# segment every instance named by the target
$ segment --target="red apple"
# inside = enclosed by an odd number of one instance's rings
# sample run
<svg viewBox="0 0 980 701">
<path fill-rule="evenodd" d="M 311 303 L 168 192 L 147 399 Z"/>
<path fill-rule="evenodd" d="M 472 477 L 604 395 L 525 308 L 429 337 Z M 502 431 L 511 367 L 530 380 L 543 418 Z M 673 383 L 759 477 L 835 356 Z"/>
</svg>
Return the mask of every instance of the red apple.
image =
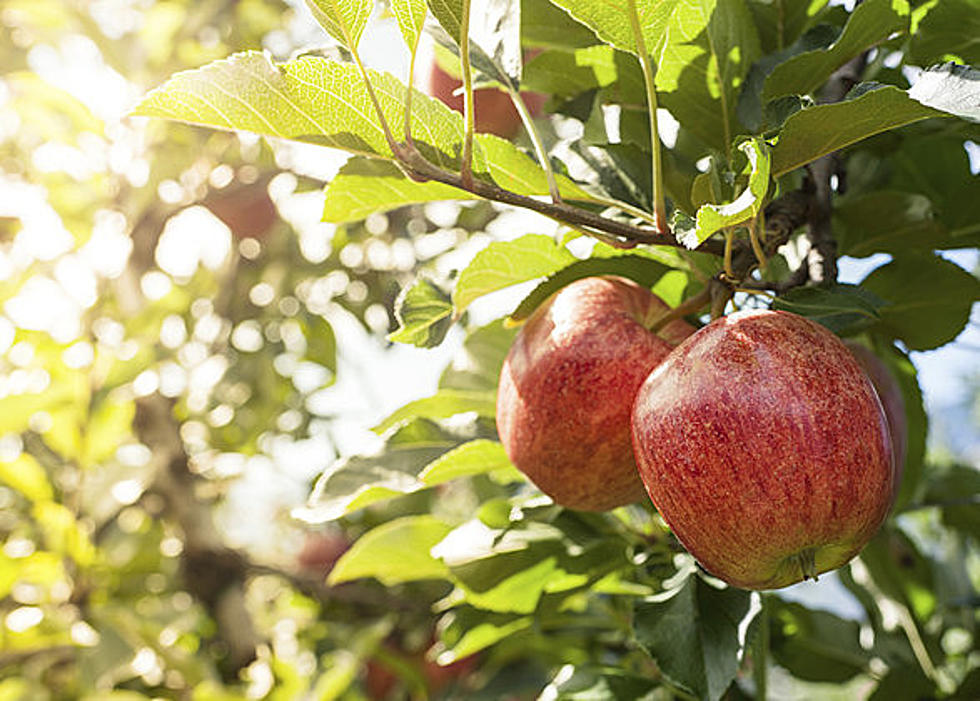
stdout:
<svg viewBox="0 0 980 701">
<path fill-rule="evenodd" d="M 297 557 L 297 564 L 302 570 L 325 577 L 329 574 L 337 560 L 349 547 L 349 541 L 341 533 L 312 533 L 308 534 Z"/>
<path fill-rule="evenodd" d="M 509 140 L 513 139 L 520 133 L 522 126 L 521 119 L 508 94 L 500 89 L 489 87 L 474 90 L 475 127 L 477 132 L 491 133 Z M 462 113 L 464 103 L 462 94 L 453 94 L 462 84 L 460 80 L 452 76 L 433 62 L 430 77 L 429 93 L 456 111 Z M 522 93 L 522 97 L 531 115 L 536 116 L 541 113 L 546 97 L 539 93 Z"/>
<path fill-rule="evenodd" d="M 630 440 L 630 413 L 636 391 L 650 372 L 674 347 L 667 339 L 690 335 L 695 329 L 682 320 L 674 320 L 656 335 L 647 329 L 670 308 L 646 288 L 621 277 L 588 277 L 566 286 L 537 309 L 518 335 L 502 367 L 496 407 L 497 427 L 502 442 L 513 464 L 557 503 L 570 508 L 595 511 L 611 509 L 644 498 L 643 486 L 638 478 Z"/>
<path fill-rule="evenodd" d="M 234 185 L 222 190 L 212 191 L 202 203 L 216 216 L 228 226 L 236 239 L 250 238 L 262 239 L 270 230 L 279 217 L 277 209 L 267 191 L 268 179 L 254 183 Z"/>
<path fill-rule="evenodd" d="M 824 327 L 789 312 L 750 310 L 717 319 L 680 344 L 651 374 L 638 393 L 633 413 L 633 439 L 640 475 L 654 504 L 682 543 L 707 571 L 735 586 L 750 589 L 777 589 L 841 566 L 856 555 L 877 530 L 890 508 L 893 478 L 892 451 L 886 418 L 869 380 L 845 345 Z"/>
<path fill-rule="evenodd" d="M 882 404 L 889 427 L 895 464 L 894 493 L 898 492 L 904 468 L 907 445 L 907 421 L 903 396 L 898 382 L 886 365 L 873 351 L 853 340 L 849 340 L 844 343 L 855 357 L 871 381 Z"/>
</svg>

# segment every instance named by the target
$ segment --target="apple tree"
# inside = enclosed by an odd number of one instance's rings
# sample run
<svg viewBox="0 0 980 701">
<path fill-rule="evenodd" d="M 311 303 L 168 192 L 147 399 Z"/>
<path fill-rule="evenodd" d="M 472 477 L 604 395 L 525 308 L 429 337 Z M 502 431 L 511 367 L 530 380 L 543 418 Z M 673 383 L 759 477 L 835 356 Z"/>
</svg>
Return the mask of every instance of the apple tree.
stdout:
<svg viewBox="0 0 980 701">
<path fill-rule="evenodd" d="M 238 3 L 151 2 L 120 18 L 54 2 L 3 3 L 5 98 L 19 117 L 15 135 L 0 127 L 0 167 L 7 181 L 36 184 L 66 234 L 55 254 L 28 253 L 34 225 L 26 213 L 5 215 L 4 395 L 0 398 L 0 615 L 0 698 L 378 699 L 977 698 L 980 658 L 976 652 L 980 473 L 969 455 L 926 445 L 930 424 L 914 360 L 959 338 L 980 295 L 975 254 L 980 242 L 980 24 L 976 0 L 827 2 L 819 0 L 388 0 L 308 0 L 302 8 L 252 0 Z M 496 428 L 500 369 L 521 327 L 558 292 L 587 277 L 617 275 L 652 291 L 692 328 L 742 308 L 792 311 L 845 339 L 878 386 L 900 457 L 889 517 L 858 556 L 819 582 L 773 592 L 730 587 L 699 566 L 648 499 L 598 512 L 568 508 L 544 494 L 513 464 Z M 41 70 L 66 37 L 88 37 L 103 63 L 144 92 L 123 121 L 112 123 Z M 378 363 L 397 364 L 393 377 L 429 372 L 438 385 L 374 423 L 372 449 L 349 449 L 358 388 L 373 386 L 355 357 L 382 343 Z M 69 325 L 44 324 L 33 306 L 56 286 L 71 290 L 69 270 L 87 260 L 89 296 Z M 433 44 L 459 66 L 461 111 L 415 87 Z M 477 87 L 506 93 L 523 128 L 513 140 L 478 131 Z M 409 58 L 401 75 L 373 69 L 367 46 L 386 23 Z M 334 161 L 347 159 L 325 175 L 302 159 Z M 528 109 L 528 92 L 548 96 L 543 108 Z"/>
</svg>

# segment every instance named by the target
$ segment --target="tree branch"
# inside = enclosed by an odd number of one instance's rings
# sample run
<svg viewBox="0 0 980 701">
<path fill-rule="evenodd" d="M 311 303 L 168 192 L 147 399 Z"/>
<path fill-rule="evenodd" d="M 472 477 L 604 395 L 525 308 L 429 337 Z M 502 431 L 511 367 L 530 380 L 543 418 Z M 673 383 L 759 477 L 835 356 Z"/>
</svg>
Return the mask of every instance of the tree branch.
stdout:
<svg viewBox="0 0 980 701">
<path fill-rule="evenodd" d="M 425 159 L 418 151 L 403 143 L 396 154 L 409 177 L 419 182 L 432 181 L 443 183 L 490 200 L 531 210 L 577 228 L 589 229 L 612 235 L 631 243 L 683 247 L 673 234 L 661 232 L 651 228 L 639 227 L 605 217 L 566 203 L 544 201 L 503 189 L 492 183 L 476 179 L 467 184 L 460 174 L 442 169 Z M 701 245 L 698 250 L 718 255 L 722 253 L 721 241 L 710 240 Z"/>
</svg>

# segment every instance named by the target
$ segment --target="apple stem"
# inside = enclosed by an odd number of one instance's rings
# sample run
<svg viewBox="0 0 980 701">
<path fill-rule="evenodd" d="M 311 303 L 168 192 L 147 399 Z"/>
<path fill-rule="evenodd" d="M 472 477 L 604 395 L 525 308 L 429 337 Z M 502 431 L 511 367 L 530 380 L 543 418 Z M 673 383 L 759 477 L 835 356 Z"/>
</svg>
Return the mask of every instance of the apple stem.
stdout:
<svg viewBox="0 0 980 701">
<path fill-rule="evenodd" d="M 799 552 L 795 557 L 800 567 L 804 582 L 808 579 L 818 580 L 816 568 L 815 557 L 816 552 L 814 548 L 807 548 Z"/>
<path fill-rule="evenodd" d="M 761 606 L 756 625 L 758 626 L 752 648 L 753 677 L 756 689 L 755 698 L 761 701 L 766 701 L 767 695 L 767 665 L 770 652 L 770 637 L 769 633 L 770 603 L 771 595 L 763 592 L 760 596 L 760 602 Z"/>
<path fill-rule="evenodd" d="M 628 0 L 630 18 L 637 55 L 641 65 L 646 93 L 652 157 L 651 164 L 653 212 L 659 231 L 666 233 L 671 230 L 667 222 L 663 178 L 662 157 L 657 114 L 658 103 L 654 79 L 656 70 L 646 46 L 640 22 L 636 0 Z"/>
<path fill-rule="evenodd" d="M 547 154 L 540 132 L 534 122 L 533 118 L 519 92 L 512 84 L 508 84 L 507 88 L 510 98 L 516 109 L 531 140 L 541 166 L 544 171 L 548 182 L 549 192 L 553 203 L 558 204 L 562 201 L 555 174 Z"/>
</svg>

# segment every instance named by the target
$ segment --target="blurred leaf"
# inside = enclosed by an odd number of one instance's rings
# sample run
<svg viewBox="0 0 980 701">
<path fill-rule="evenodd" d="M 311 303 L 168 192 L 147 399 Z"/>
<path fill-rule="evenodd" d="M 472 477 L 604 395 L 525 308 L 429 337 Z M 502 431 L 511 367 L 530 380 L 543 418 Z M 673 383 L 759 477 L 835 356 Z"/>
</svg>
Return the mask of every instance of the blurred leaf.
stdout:
<svg viewBox="0 0 980 701">
<path fill-rule="evenodd" d="M 861 647 L 859 640 L 860 626 L 856 621 L 845 620 L 825 611 L 811 610 L 799 604 L 773 598 L 771 617 L 771 649 L 774 661 L 798 678 L 810 681 L 821 681 L 842 683 L 866 671 L 871 655 Z"/>
<path fill-rule="evenodd" d="M 337 461 L 320 476 L 315 485 L 306 508 L 298 510 L 297 516 L 309 522 L 320 522 L 332 520 L 375 502 L 420 490 L 426 487 L 419 479 L 419 473 L 429 463 L 464 440 L 426 419 L 416 419 L 399 428 L 388 437 L 384 447 L 379 453 L 369 456 L 354 456 Z"/>
<path fill-rule="evenodd" d="M 634 54 L 638 54 L 628 2 L 610 3 L 599 0 L 551 0 L 554 4 L 564 9 L 574 18 L 594 31 L 599 38 L 617 48 Z M 654 56 L 658 47 L 662 45 L 671 14 L 679 0 L 636 0 L 637 19 L 646 49 Z"/>
<path fill-rule="evenodd" d="M 120 446 L 126 442 L 132 434 L 132 425 L 135 412 L 135 404 L 131 401 L 107 397 L 93 407 L 85 424 L 85 429 L 82 434 L 83 448 L 81 458 L 84 466 L 91 468 L 112 457 Z"/>
<path fill-rule="evenodd" d="M 656 682 L 646 678 L 632 675 L 616 668 L 576 667 L 570 677 L 564 671 L 548 686 L 555 691 L 550 697 L 556 701 L 596 701 L 600 699 L 612 701 L 634 701 L 652 698 L 648 695 L 658 686 Z"/>
<path fill-rule="evenodd" d="M 650 287 L 670 269 L 666 266 L 646 256 L 632 255 L 621 255 L 610 257 L 593 257 L 573 263 L 550 276 L 536 287 L 519 305 L 510 316 L 511 322 L 521 322 L 530 317 L 532 313 L 552 295 L 565 286 L 577 280 L 587 277 L 603 275 L 617 275 L 631 279 L 645 287 Z"/>
<path fill-rule="evenodd" d="M 22 493 L 25 497 L 33 502 L 49 501 L 54 498 L 53 488 L 43 467 L 30 455 L 23 453 L 11 461 L 0 461 L 0 481 Z"/>
<path fill-rule="evenodd" d="M 504 479 L 511 482 L 519 482 L 525 479 L 510 462 L 500 442 L 483 439 L 478 439 L 464 444 L 444 454 L 425 467 L 419 478 L 427 485 L 431 486 L 462 477 L 493 472 L 498 482 Z"/>
<path fill-rule="evenodd" d="M 740 144 L 739 149 L 745 153 L 749 162 L 750 172 L 747 186 L 737 198 L 726 204 L 703 204 L 697 211 L 695 228 L 682 232 L 677 232 L 677 239 L 689 249 L 695 249 L 717 231 L 749 222 L 755 217 L 765 204 L 765 198 L 770 186 L 770 173 L 771 163 L 769 147 L 760 139 L 748 139 Z"/>
<path fill-rule="evenodd" d="M 980 0 L 944 0 L 931 4 L 926 15 L 919 23 L 911 39 L 909 50 L 909 59 L 921 66 L 926 66 L 955 56 L 962 62 L 975 65 L 980 63 L 980 45 L 976 40 L 980 33 Z"/>
<path fill-rule="evenodd" d="M 822 324 L 839 335 L 849 335 L 878 322 L 880 318 L 879 309 L 885 304 L 883 300 L 859 286 L 846 284 L 838 284 L 833 286 L 823 287 L 810 286 L 795 288 L 775 299 L 772 305 L 773 309 L 788 311 L 809 318 Z"/>
<path fill-rule="evenodd" d="M 470 562 L 450 568 L 457 585 L 463 592 L 463 601 L 478 608 L 501 613 L 529 614 L 536 609 L 548 583 L 557 572 L 557 559 L 552 547 L 536 546 L 525 550 L 497 555 L 491 558 Z"/>
<path fill-rule="evenodd" d="M 373 9 L 373 3 L 369 0 L 306 0 L 306 5 L 311 11 L 318 24 L 333 38 L 347 49 L 356 52 L 363 32 Z"/>
<path fill-rule="evenodd" d="M 923 72 L 908 91 L 909 96 L 923 105 L 975 122 L 980 123 L 980 71 L 970 66 L 959 65 L 950 62 L 941 66 L 933 67 Z"/>
<path fill-rule="evenodd" d="M 887 39 L 894 33 L 904 33 L 908 30 L 910 9 L 906 0 L 867 0 L 855 7 L 839 39 L 828 49 L 807 52 L 794 57 L 777 66 L 766 80 L 764 94 L 769 99 L 791 94 L 803 94 L 812 93 L 825 82 L 835 70 L 854 57 Z"/>
<path fill-rule="evenodd" d="M 15 584 L 22 583 L 47 588 L 55 584 L 66 580 L 66 575 L 63 558 L 57 553 L 46 551 L 37 551 L 25 557 L 14 558 L 8 556 L 0 549 L 0 598 L 6 598 L 12 590 Z"/>
<path fill-rule="evenodd" d="M 901 666 L 891 668 L 885 676 L 881 679 L 871 695 L 867 697 L 868 701 L 893 701 L 903 699 L 928 699 L 937 697 L 937 690 L 934 685 L 917 666 Z"/>
<path fill-rule="evenodd" d="M 925 637 L 921 622 L 925 622 L 936 609 L 936 597 L 931 563 L 911 539 L 895 527 L 886 524 L 862 551 L 860 557 L 881 593 L 909 609 L 915 618 L 915 623 L 918 627 L 920 636 Z"/>
<path fill-rule="evenodd" d="M 371 159 L 355 157 L 349 160 L 327 186 L 322 220 L 331 223 L 342 223 L 360 220 L 375 212 L 384 212 L 409 204 L 447 200 L 472 200 L 480 198 L 457 188 L 434 181 L 418 182 L 409 179 L 393 163 Z"/>
<path fill-rule="evenodd" d="M 980 541 L 980 486 L 980 470 L 964 465 L 954 465 L 944 469 L 933 469 L 928 472 L 922 499 L 924 503 L 938 505 L 944 525 Z"/>
<path fill-rule="evenodd" d="M 493 417 L 495 413 L 495 394 L 491 392 L 442 389 L 432 396 L 411 402 L 398 409 L 371 429 L 380 434 L 401 422 L 418 417 L 433 419 L 448 418 L 457 414 L 472 411 L 485 416 Z"/>
<path fill-rule="evenodd" d="M 528 234 L 511 241 L 491 243 L 476 255 L 467 267 L 460 273 L 452 298 L 456 314 L 460 314 L 476 299 L 488 293 L 539 277 L 551 274 L 577 260 L 567 249 L 556 244 L 550 237 L 536 234 Z"/>
<path fill-rule="evenodd" d="M 467 657 L 525 629 L 530 628 L 535 620 L 532 616 L 494 613 L 483 611 L 467 606 L 460 606 L 445 616 L 446 623 L 441 636 L 445 650 L 440 652 L 437 659 L 440 664 L 448 664 Z"/>
<path fill-rule="evenodd" d="M 722 153 L 728 153 L 734 139 L 740 132 L 735 113 L 739 91 L 751 65 L 761 54 L 757 30 L 744 0 L 699 0 L 678 4 L 670 18 L 666 46 L 657 67 L 656 83 L 661 105 L 667 108 L 683 126 L 709 146 Z"/>
<path fill-rule="evenodd" d="M 936 221 L 931 202 L 923 195 L 883 190 L 879 190 L 847 199 L 834 209 L 834 228 L 839 254 L 860 257 L 882 252 L 901 252 L 911 250 L 931 250 L 936 248 L 943 227 Z"/>
<path fill-rule="evenodd" d="M 337 561 L 330 573 L 328 583 L 333 585 L 363 577 L 374 577 L 387 586 L 410 581 L 447 577 L 448 569 L 443 563 L 430 555 L 431 548 L 439 542 L 452 530 L 451 526 L 431 515 L 419 515 L 395 519 L 379 526 L 364 534 Z"/>
<path fill-rule="evenodd" d="M 42 501 L 34 504 L 32 514 L 38 523 L 43 534 L 46 547 L 52 551 L 72 558 L 79 566 L 84 567 L 93 563 L 96 556 L 96 549 L 87 532 L 69 509 L 65 505 L 50 501 Z"/>
<path fill-rule="evenodd" d="M 449 365 L 443 372 L 438 386 L 443 389 L 496 391 L 498 384 L 501 367 L 517 332 L 516 328 L 507 327 L 502 320 L 498 320 L 470 332 Z"/>
<path fill-rule="evenodd" d="M 637 642 L 654 658 L 666 679 L 690 694 L 713 701 L 720 699 L 735 678 L 742 648 L 739 637 L 739 629 L 750 610 L 750 592 L 731 588 L 718 590 L 704 582 L 699 576 L 691 575 L 681 587 L 662 596 L 641 600 L 635 605 L 634 625 Z"/>
<path fill-rule="evenodd" d="M 904 255 L 872 271 L 860 285 L 888 303 L 880 309 L 882 324 L 912 350 L 926 350 L 938 347 L 953 340 L 962 330 L 968 321 L 973 302 L 980 298 L 980 284 L 974 277 L 952 262 L 933 255 Z"/>
<path fill-rule="evenodd" d="M 863 84 L 851 91 L 848 99 L 838 103 L 818 105 L 801 110 L 787 119 L 772 153 L 772 177 L 778 177 L 830 153 L 879 133 L 931 117 L 942 116 L 942 112 L 919 103 L 898 87 Z"/>
<path fill-rule="evenodd" d="M 323 366 L 335 374 L 337 370 L 336 352 L 337 348 L 337 342 L 333 328 L 327 320 L 320 316 L 311 314 L 306 317 L 303 330 L 306 340 L 306 358 Z"/>
<path fill-rule="evenodd" d="M 613 85 L 621 79 L 616 52 L 613 47 L 605 45 L 596 45 L 570 51 L 560 50 L 546 51 L 532 59 L 527 65 L 525 71 L 525 79 L 522 83 L 523 88 L 548 94 L 560 99 L 567 99 L 587 91 Z"/>
<path fill-rule="evenodd" d="M 427 278 L 419 276 L 411 286 L 404 287 L 395 303 L 395 315 L 400 327 L 388 336 L 388 340 L 428 348 L 434 347 L 442 342 L 452 323 L 453 307 L 449 296 Z"/>
</svg>

